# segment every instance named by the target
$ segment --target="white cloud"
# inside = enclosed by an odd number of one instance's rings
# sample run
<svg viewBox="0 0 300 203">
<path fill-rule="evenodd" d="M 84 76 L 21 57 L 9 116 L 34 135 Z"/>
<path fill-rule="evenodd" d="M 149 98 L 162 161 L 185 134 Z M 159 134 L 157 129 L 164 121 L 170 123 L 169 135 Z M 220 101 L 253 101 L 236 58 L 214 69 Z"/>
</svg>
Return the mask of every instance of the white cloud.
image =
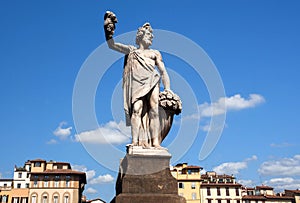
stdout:
<svg viewBox="0 0 300 203">
<path fill-rule="evenodd" d="M 294 157 L 290 158 L 284 158 L 277 160 L 267 161 L 261 164 L 260 169 L 259 167 L 258 171 L 261 175 L 272 176 L 287 176 L 300 175 L 300 155 L 295 155 Z"/>
<path fill-rule="evenodd" d="M 238 174 L 240 170 L 247 168 L 247 163 L 245 162 L 226 162 L 228 163 L 223 163 L 220 165 L 214 168 L 212 169 L 219 174 Z"/>
<path fill-rule="evenodd" d="M 265 185 L 268 185 L 274 187 L 275 191 L 283 191 L 285 189 L 289 189 L 294 190 L 298 188 L 300 188 L 300 181 L 299 179 L 295 179 L 291 177 L 286 177 L 282 178 L 273 178 L 269 180 L 264 182 Z"/>
<path fill-rule="evenodd" d="M 253 180 L 238 180 L 236 181 L 244 186 L 249 187 L 254 187 L 256 185 Z"/>
<path fill-rule="evenodd" d="M 213 168 L 213 171 L 217 172 L 219 174 L 235 174 L 235 175 L 239 173 L 239 171 L 248 167 L 248 162 L 253 160 L 257 160 L 257 156 L 254 155 L 250 158 L 248 158 L 243 161 L 239 162 L 229 162 L 223 163 L 220 165 Z"/>
<path fill-rule="evenodd" d="M 99 192 L 95 189 L 90 187 L 91 188 L 87 188 L 85 191 L 86 194 L 96 194 Z"/>
<path fill-rule="evenodd" d="M 200 104 L 198 108 L 200 113 L 200 117 L 209 117 L 219 115 L 226 113 L 226 111 L 235 111 L 254 107 L 264 102 L 265 100 L 262 95 L 256 94 L 250 94 L 248 99 L 243 98 L 240 94 L 236 94 L 236 95 L 230 97 L 226 97 L 220 98 L 217 102 L 211 103 L 212 104 L 206 103 Z"/>
<path fill-rule="evenodd" d="M 87 181 L 91 180 L 96 174 L 95 170 L 88 170 L 87 167 L 86 167 L 83 165 L 72 165 L 72 169 L 75 170 L 79 171 L 84 172 L 86 173 Z"/>
<path fill-rule="evenodd" d="M 67 124 L 66 122 L 61 122 L 54 132 L 53 133 L 54 135 L 58 137 L 62 140 L 66 139 L 71 133 L 72 127 L 63 128 L 63 126 Z"/>
<path fill-rule="evenodd" d="M 53 139 L 50 140 L 46 143 L 49 144 L 57 144 L 58 143 L 57 140 Z"/>
<path fill-rule="evenodd" d="M 75 136 L 75 140 L 78 142 L 92 143 L 105 144 L 109 144 L 107 143 L 114 144 L 119 144 L 128 142 L 130 138 L 130 128 L 126 126 L 124 121 L 120 121 L 119 123 L 113 122 L 115 121 L 110 121 L 110 122 L 94 130 L 82 132 L 76 135 Z"/>
<path fill-rule="evenodd" d="M 282 148 L 294 146 L 295 145 L 290 143 L 284 142 L 282 143 L 271 143 L 270 146 L 276 148 Z"/>
<path fill-rule="evenodd" d="M 110 174 L 105 174 L 107 175 L 101 175 L 96 178 L 93 179 L 88 183 L 93 184 L 98 184 L 107 183 L 111 183 L 115 180 L 114 179 Z"/>
</svg>

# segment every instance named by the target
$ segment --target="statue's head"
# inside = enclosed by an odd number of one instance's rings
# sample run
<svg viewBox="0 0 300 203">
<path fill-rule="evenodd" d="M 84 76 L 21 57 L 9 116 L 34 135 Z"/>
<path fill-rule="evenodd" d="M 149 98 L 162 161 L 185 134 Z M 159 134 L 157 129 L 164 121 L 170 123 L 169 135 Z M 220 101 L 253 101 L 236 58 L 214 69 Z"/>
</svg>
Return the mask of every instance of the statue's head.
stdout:
<svg viewBox="0 0 300 203">
<path fill-rule="evenodd" d="M 136 35 L 136 44 L 139 45 L 141 44 L 139 43 L 144 43 L 144 44 L 149 46 L 152 45 L 153 33 L 152 35 L 153 31 L 152 28 L 150 24 L 150 23 L 146 22 L 148 23 L 146 23 L 141 27 L 139 27 Z"/>
</svg>

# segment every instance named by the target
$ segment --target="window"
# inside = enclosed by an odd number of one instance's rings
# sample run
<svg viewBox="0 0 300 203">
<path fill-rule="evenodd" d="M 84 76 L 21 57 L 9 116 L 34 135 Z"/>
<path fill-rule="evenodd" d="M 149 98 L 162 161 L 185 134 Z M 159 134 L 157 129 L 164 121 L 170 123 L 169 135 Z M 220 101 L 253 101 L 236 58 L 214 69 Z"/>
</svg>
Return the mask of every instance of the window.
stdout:
<svg viewBox="0 0 300 203">
<path fill-rule="evenodd" d="M 211 203 L 212 202 L 211 199 L 207 199 L 207 203 Z"/>
<path fill-rule="evenodd" d="M 33 187 L 37 187 L 38 185 L 38 184 L 37 180 L 34 180 L 34 184 Z"/>
<path fill-rule="evenodd" d="M 49 176 L 47 175 L 44 176 L 45 179 L 49 179 Z"/>
<path fill-rule="evenodd" d="M 69 203 L 69 196 L 64 196 L 64 203 Z"/>
<path fill-rule="evenodd" d="M 179 181 L 178 187 L 182 189 L 184 188 L 184 183 L 180 182 Z"/>
<path fill-rule="evenodd" d="M 55 179 L 60 179 L 60 177 L 61 176 L 57 175 L 56 174 Z"/>
<path fill-rule="evenodd" d="M 226 189 L 226 196 L 229 196 L 229 187 L 224 188 Z"/>
<path fill-rule="evenodd" d="M 2 202 L 5 203 L 9 202 L 8 201 L 8 197 L 9 196 L 5 195 L 2 197 Z"/>
<path fill-rule="evenodd" d="M 30 174 L 28 172 L 26 176 L 28 179 L 30 176 Z"/>
<path fill-rule="evenodd" d="M 68 175 L 67 174 L 66 179 L 70 179 L 72 177 Z"/>
<path fill-rule="evenodd" d="M 38 179 L 38 175 L 35 175 L 34 178 L 37 179 Z"/>
<path fill-rule="evenodd" d="M 28 199 L 27 197 L 22 197 L 21 199 L 21 203 L 27 203 Z"/>
<path fill-rule="evenodd" d="M 223 179 L 218 179 L 220 180 L 217 182 L 222 183 L 225 181 Z"/>
<path fill-rule="evenodd" d="M 5 182 L 4 187 L 5 188 L 7 188 L 7 184 Z"/>
<path fill-rule="evenodd" d="M 29 183 L 26 183 L 26 188 L 29 188 Z"/>
<path fill-rule="evenodd" d="M 210 188 L 208 186 L 207 191 L 207 196 L 210 196 L 211 194 Z"/>
<path fill-rule="evenodd" d="M 32 196 L 32 200 L 31 203 L 36 203 L 36 196 Z"/>
<path fill-rule="evenodd" d="M 13 203 L 18 203 L 19 202 L 19 198 L 17 197 L 13 197 Z"/>
<path fill-rule="evenodd" d="M 66 187 L 70 187 L 70 181 L 68 180 L 66 180 Z"/>
<path fill-rule="evenodd" d="M 239 188 L 235 188 L 236 196 L 239 196 Z"/>
<path fill-rule="evenodd" d="M 42 203 L 47 203 L 48 198 L 47 195 L 44 195 L 42 199 Z"/>
<path fill-rule="evenodd" d="M 221 199 L 218 199 L 218 203 L 221 203 L 222 202 Z"/>
<path fill-rule="evenodd" d="M 41 163 L 39 162 L 35 162 L 34 165 L 34 167 L 41 167 Z"/>
<path fill-rule="evenodd" d="M 22 178 L 22 173 L 20 171 L 18 174 L 18 178 Z"/>
<path fill-rule="evenodd" d="M 191 189 L 196 189 L 196 184 L 197 183 L 193 182 L 191 184 Z"/>
<path fill-rule="evenodd" d="M 56 180 L 54 183 L 54 187 L 59 187 L 59 181 Z"/>
<path fill-rule="evenodd" d="M 197 193 L 192 193 L 192 200 L 196 200 L 197 195 L 195 194 Z"/>
<path fill-rule="evenodd" d="M 230 203 L 230 199 L 227 199 L 227 203 Z"/>
<path fill-rule="evenodd" d="M 54 196 L 54 203 L 58 203 L 58 196 Z"/>
<path fill-rule="evenodd" d="M 48 187 L 48 181 L 44 181 L 44 187 Z"/>
<path fill-rule="evenodd" d="M 21 183 L 18 183 L 17 186 L 17 188 L 21 188 Z"/>
<path fill-rule="evenodd" d="M 237 200 L 237 203 L 240 203 L 240 200 Z"/>
<path fill-rule="evenodd" d="M 217 188 L 217 195 L 220 196 L 221 194 L 220 188 L 218 186 Z"/>
</svg>

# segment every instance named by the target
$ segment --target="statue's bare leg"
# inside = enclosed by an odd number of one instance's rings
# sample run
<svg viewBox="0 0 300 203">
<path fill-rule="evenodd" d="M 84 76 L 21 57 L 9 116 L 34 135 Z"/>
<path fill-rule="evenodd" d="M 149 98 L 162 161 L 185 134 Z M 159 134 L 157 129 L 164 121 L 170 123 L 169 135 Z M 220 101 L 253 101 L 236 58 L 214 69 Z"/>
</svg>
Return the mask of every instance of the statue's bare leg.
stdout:
<svg viewBox="0 0 300 203">
<path fill-rule="evenodd" d="M 131 126 L 132 140 L 132 144 L 133 146 L 137 146 L 138 145 L 138 141 L 139 131 L 141 124 L 141 118 L 143 106 L 143 101 L 141 100 L 137 100 L 133 105 L 133 110 L 131 118 Z"/>
<path fill-rule="evenodd" d="M 159 87 L 157 84 L 152 91 L 150 97 L 150 102 L 149 100 L 150 108 L 149 112 L 150 124 L 150 134 L 152 139 L 152 143 L 153 147 L 160 148 L 161 148 L 159 140 L 160 127 L 159 120 L 159 111 L 158 107 L 159 91 Z"/>
</svg>

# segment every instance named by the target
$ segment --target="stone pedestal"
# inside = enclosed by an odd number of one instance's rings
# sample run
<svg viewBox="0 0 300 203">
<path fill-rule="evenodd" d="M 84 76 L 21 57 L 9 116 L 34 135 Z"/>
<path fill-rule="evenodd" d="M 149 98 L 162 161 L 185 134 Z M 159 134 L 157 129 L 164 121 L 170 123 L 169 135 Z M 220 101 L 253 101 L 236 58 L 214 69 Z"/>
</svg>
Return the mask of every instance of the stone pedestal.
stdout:
<svg viewBox="0 0 300 203">
<path fill-rule="evenodd" d="M 166 150 L 148 149 L 142 149 L 142 147 L 130 147 L 127 150 L 127 154 L 121 162 L 120 165 L 120 169 L 116 185 L 116 197 L 110 202 L 113 203 L 184 203 L 186 202 L 184 198 L 178 195 L 178 188 L 176 179 L 171 175 L 169 167 L 171 155 Z"/>
</svg>

